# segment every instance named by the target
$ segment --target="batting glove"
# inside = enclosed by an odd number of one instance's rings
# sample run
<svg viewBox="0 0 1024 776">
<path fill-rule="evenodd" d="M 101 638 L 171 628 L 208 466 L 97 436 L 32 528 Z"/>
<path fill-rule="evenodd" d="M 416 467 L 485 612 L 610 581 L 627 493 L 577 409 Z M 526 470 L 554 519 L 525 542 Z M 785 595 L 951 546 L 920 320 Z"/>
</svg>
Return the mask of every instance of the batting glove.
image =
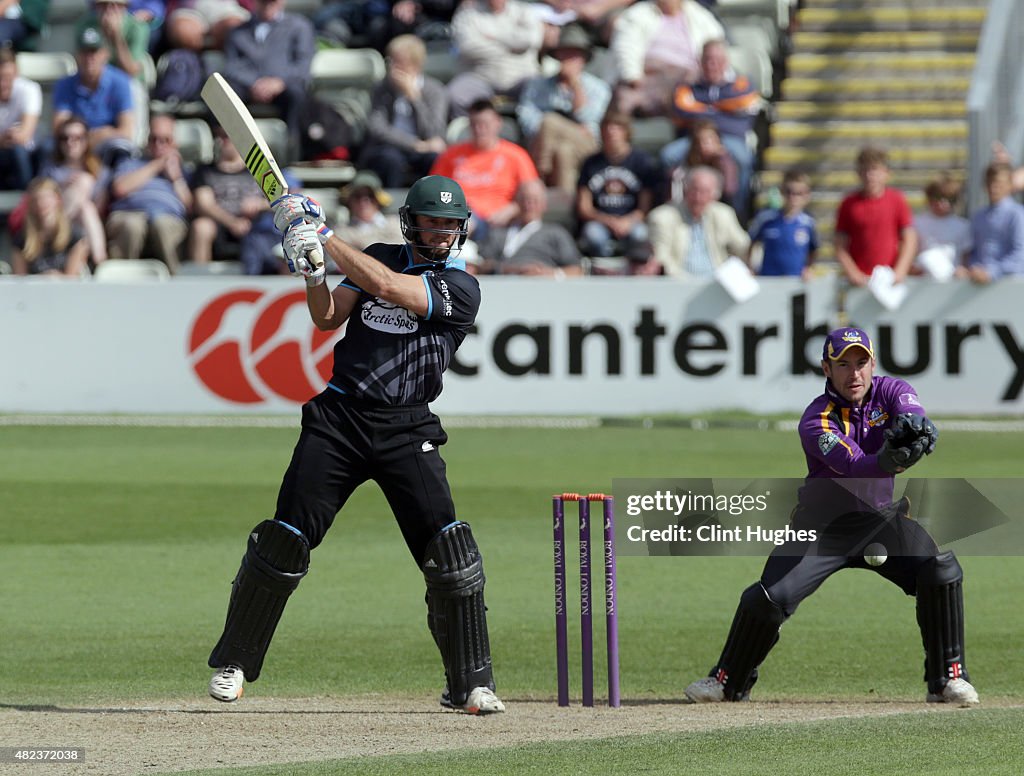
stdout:
<svg viewBox="0 0 1024 776">
<path fill-rule="evenodd" d="M 323 209 L 317 201 L 301 194 L 286 194 L 271 203 L 275 227 L 283 234 L 297 221 L 301 221 L 319 227 L 325 223 L 325 217 Z"/>
<path fill-rule="evenodd" d="M 326 272 L 323 249 L 317 228 L 300 220 L 288 228 L 282 240 L 285 261 L 291 274 L 304 277 L 307 287 L 313 287 L 324 282 L 326 278 Z"/>
</svg>

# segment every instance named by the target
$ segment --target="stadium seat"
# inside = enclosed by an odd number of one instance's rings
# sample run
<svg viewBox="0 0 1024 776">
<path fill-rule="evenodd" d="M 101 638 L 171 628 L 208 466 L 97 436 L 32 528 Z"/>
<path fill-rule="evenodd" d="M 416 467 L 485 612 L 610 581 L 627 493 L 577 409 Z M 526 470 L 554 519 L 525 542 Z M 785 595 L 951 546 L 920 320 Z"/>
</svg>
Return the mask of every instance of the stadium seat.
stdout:
<svg viewBox="0 0 1024 776">
<path fill-rule="evenodd" d="M 214 138 L 209 125 L 205 120 L 197 118 L 179 118 L 175 125 L 175 139 L 182 157 L 185 161 L 195 165 L 208 164 L 212 162 L 214 157 Z"/>
<path fill-rule="evenodd" d="M 358 49 L 322 49 L 314 54 L 311 65 L 313 92 L 319 96 L 348 87 L 356 87 L 368 90 L 385 77 L 386 68 L 383 56 L 375 49 L 362 48 Z"/>
<path fill-rule="evenodd" d="M 118 259 L 114 258 L 103 262 L 97 266 L 93 276 L 96 282 L 110 282 L 167 281 L 172 277 L 165 263 L 156 259 Z"/>
<path fill-rule="evenodd" d="M 283 120 L 276 118 L 255 118 L 255 123 L 267 142 L 279 166 L 283 167 L 289 164 L 292 157 L 289 134 L 287 125 Z"/>
<path fill-rule="evenodd" d="M 20 204 L 25 192 L 18 190 L 0 190 L 0 217 L 4 217 L 15 209 Z"/>
<path fill-rule="evenodd" d="M 450 121 L 445 134 L 446 141 L 450 145 L 455 143 L 467 141 L 469 137 L 469 119 L 465 116 L 455 117 Z M 514 116 L 502 116 L 503 123 L 500 133 L 502 138 L 514 143 L 523 144 L 524 139 L 517 120 Z"/>
<path fill-rule="evenodd" d="M 338 187 L 303 187 L 303 194 L 317 201 L 323 209 L 329 223 L 337 221 L 337 216 L 340 205 L 340 192 Z"/>
<path fill-rule="evenodd" d="M 203 64 L 206 73 L 210 74 L 222 71 L 226 61 L 226 56 L 223 51 L 216 49 L 209 49 L 202 52 L 201 57 Z"/>
<path fill-rule="evenodd" d="M 239 276 L 244 274 L 244 270 L 240 261 L 232 260 L 219 260 L 207 263 L 198 263 L 191 261 L 182 262 L 178 277 L 207 277 L 230 276 Z"/>
<path fill-rule="evenodd" d="M 424 64 L 424 73 L 437 79 L 446 84 L 458 73 L 458 57 L 451 48 L 434 50 L 428 48 L 426 60 Z"/>
<path fill-rule="evenodd" d="M 786 29 L 789 24 L 791 12 L 797 6 L 797 0 L 718 0 L 716 10 L 726 27 L 731 31 L 733 20 L 755 17 L 760 17 L 769 21 L 778 29 Z"/>
<path fill-rule="evenodd" d="M 737 73 L 748 77 L 753 87 L 765 98 L 771 98 L 773 91 L 773 67 L 767 52 L 756 46 L 728 46 L 729 59 L 732 66 Z"/>
<path fill-rule="evenodd" d="M 36 82 L 45 89 L 61 79 L 76 72 L 77 68 L 76 62 L 73 56 L 66 52 L 19 52 L 16 56 L 18 72 L 20 76 Z"/>
<path fill-rule="evenodd" d="M 559 188 L 549 187 L 547 191 L 548 205 L 543 216 L 543 222 L 560 224 L 565 227 L 571 232 L 575 232 L 576 226 L 575 194 Z"/>
<path fill-rule="evenodd" d="M 644 118 L 634 118 L 633 123 L 632 143 L 634 147 L 656 156 L 666 144 L 676 139 L 677 133 L 674 123 L 670 119 L 663 117 L 648 117 Z"/>
</svg>

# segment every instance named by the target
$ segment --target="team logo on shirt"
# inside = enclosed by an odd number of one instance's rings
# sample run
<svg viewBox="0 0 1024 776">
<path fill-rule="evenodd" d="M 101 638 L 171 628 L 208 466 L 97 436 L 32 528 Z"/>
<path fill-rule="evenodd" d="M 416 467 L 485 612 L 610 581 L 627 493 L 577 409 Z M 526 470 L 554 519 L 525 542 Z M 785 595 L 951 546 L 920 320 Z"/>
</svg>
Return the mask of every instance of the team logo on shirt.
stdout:
<svg viewBox="0 0 1024 776">
<path fill-rule="evenodd" d="M 448 191 L 441 191 L 440 196 L 441 202 L 445 204 L 450 204 L 452 201 L 452 192 Z"/>
<path fill-rule="evenodd" d="M 869 416 L 868 421 L 869 426 L 872 427 L 883 424 L 889 419 L 888 413 L 881 409 L 876 408 L 872 410 Z"/>
<path fill-rule="evenodd" d="M 412 313 L 406 309 L 380 299 L 374 299 L 363 303 L 361 310 L 361 319 L 365 325 L 375 330 L 387 333 L 404 334 L 412 333 L 418 331 L 418 318 Z"/>
<path fill-rule="evenodd" d="M 451 317 L 453 310 L 450 291 L 446 281 L 442 279 L 438 279 L 438 288 L 441 293 L 443 305 L 442 313 L 444 317 Z"/>
<path fill-rule="evenodd" d="M 817 440 L 820 451 L 823 455 L 827 455 L 840 441 L 838 436 L 832 432 L 827 432 L 820 435 Z"/>
</svg>

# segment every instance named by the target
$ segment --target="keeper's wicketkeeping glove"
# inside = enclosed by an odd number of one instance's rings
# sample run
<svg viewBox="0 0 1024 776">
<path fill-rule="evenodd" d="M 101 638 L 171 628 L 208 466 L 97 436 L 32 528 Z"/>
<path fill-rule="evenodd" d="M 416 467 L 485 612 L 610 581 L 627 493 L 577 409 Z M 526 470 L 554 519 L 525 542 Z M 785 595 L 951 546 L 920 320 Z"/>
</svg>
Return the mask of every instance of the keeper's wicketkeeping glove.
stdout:
<svg viewBox="0 0 1024 776">
<path fill-rule="evenodd" d="M 930 454 L 934 451 L 939 433 L 934 423 L 925 416 L 913 413 L 901 413 L 895 420 L 890 428 L 885 431 L 885 438 L 892 441 L 894 447 L 911 446 L 920 446 L 924 454 Z"/>
</svg>

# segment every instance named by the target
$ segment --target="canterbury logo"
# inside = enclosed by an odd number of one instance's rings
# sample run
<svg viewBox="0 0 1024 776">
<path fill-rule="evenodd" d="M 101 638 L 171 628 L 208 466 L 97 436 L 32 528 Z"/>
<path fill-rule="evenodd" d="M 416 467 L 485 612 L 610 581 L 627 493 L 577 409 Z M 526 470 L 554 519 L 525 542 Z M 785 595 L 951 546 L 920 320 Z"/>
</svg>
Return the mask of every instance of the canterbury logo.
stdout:
<svg viewBox="0 0 1024 776">
<path fill-rule="evenodd" d="M 213 394 L 234 405 L 259 405 L 272 402 L 302 403 L 318 393 L 331 375 L 334 344 L 340 336 L 339 331 L 322 332 L 314 328 L 305 314 L 305 291 L 287 291 L 282 293 L 264 288 L 238 288 L 217 295 L 204 304 L 192 321 L 185 349 L 186 357 L 199 381 Z"/>
<path fill-rule="evenodd" d="M 421 448 L 421 452 L 426 453 L 435 450 L 434 445 L 429 441 L 423 441 Z"/>
</svg>

